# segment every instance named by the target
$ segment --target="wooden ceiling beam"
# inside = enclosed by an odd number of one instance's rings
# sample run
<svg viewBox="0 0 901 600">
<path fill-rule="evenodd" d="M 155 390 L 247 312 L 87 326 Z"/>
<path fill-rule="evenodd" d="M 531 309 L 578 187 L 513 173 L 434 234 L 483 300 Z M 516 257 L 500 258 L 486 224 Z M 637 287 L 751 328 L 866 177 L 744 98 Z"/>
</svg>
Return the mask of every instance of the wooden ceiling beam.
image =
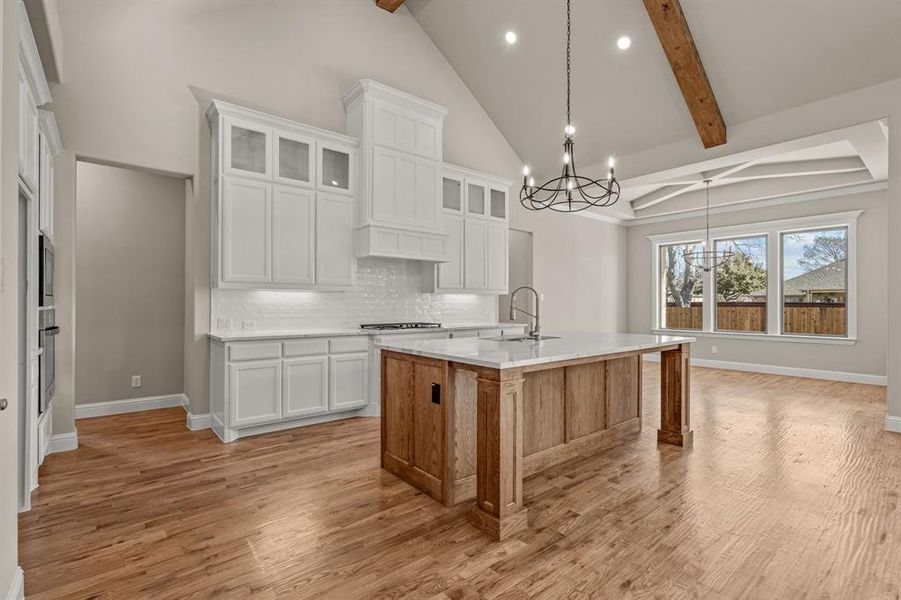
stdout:
<svg viewBox="0 0 901 600">
<path fill-rule="evenodd" d="M 378 7 L 392 13 L 403 4 L 404 0 L 375 0 Z"/>
<path fill-rule="evenodd" d="M 705 148 L 715 147 L 726 143 L 726 127 L 724 122 L 692 36 L 678 0 L 643 0 L 644 4 L 679 86 Z"/>
</svg>

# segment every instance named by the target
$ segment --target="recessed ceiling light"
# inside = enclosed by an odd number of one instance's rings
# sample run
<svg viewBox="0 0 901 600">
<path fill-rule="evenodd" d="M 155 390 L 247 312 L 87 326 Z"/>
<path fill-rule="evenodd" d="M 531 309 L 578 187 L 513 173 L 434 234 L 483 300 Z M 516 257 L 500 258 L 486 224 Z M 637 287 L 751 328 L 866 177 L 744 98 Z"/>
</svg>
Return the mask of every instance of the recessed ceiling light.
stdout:
<svg viewBox="0 0 901 600">
<path fill-rule="evenodd" d="M 517 39 L 517 34 L 513 31 L 508 31 L 505 35 L 505 39 L 508 44 L 512 44 L 516 43 Z"/>
<path fill-rule="evenodd" d="M 631 47 L 632 42 L 630 36 L 620 36 L 617 41 L 617 45 L 621 50 L 625 50 Z"/>
</svg>

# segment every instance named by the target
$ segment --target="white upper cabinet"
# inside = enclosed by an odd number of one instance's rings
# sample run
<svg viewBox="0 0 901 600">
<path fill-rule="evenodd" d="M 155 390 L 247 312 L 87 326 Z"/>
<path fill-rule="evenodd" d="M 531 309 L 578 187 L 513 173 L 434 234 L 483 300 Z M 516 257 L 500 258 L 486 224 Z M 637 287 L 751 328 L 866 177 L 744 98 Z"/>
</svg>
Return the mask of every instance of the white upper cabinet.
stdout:
<svg viewBox="0 0 901 600">
<path fill-rule="evenodd" d="M 272 257 L 273 267 L 272 280 L 276 283 L 293 284 L 315 284 L 315 193 L 311 190 L 280 185 L 273 187 L 272 206 Z"/>
<path fill-rule="evenodd" d="M 271 130 L 251 122 L 233 118 L 226 118 L 224 122 L 226 135 L 225 156 L 226 173 L 264 178 L 269 180 L 271 173 Z"/>
<path fill-rule="evenodd" d="M 353 201 L 340 195 L 320 193 L 317 198 L 316 221 L 317 232 L 327 232 L 327 235 L 316 235 L 316 279 L 320 284 L 338 287 L 353 287 L 355 278 L 355 264 L 353 230 Z"/>
<path fill-rule="evenodd" d="M 19 174 L 21 179 L 30 191 L 36 192 L 39 184 L 39 138 L 38 111 L 35 98 L 26 79 L 24 72 L 20 68 L 19 75 L 19 144 L 18 148 L 19 160 Z"/>
<path fill-rule="evenodd" d="M 38 110 L 39 134 L 39 175 L 38 198 L 38 224 L 40 232 L 52 240 L 53 236 L 54 214 L 54 202 L 55 159 L 63 149 L 53 113 L 45 110 Z"/>
<path fill-rule="evenodd" d="M 472 170 L 445 164 L 442 173 L 441 219 L 443 232 L 448 236 L 448 260 L 433 266 L 423 267 L 425 291 L 429 292 L 503 294 L 508 292 L 508 214 L 507 191 L 512 182 Z"/>
<path fill-rule="evenodd" d="M 214 100 L 207 112 L 212 134 L 213 249 L 212 270 L 214 287 L 254 289 L 309 289 L 340 290 L 352 287 L 355 280 L 354 223 L 358 141 L 352 138 Z"/>
<path fill-rule="evenodd" d="M 312 187 L 314 180 L 315 141 L 311 138 L 277 131 L 274 135 L 272 151 L 274 159 L 274 179 L 281 183 L 308 187 Z"/>
<path fill-rule="evenodd" d="M 448 237 L 442 230 L 440 215 L 442 199 L 442 129 L 446 108 L 370 80 L 361 80 L 347 92 L 343 98 L 347 116 L 347 131 L 360 139 L 359 202 L 356 219 L 358 256 L 381 256 L 440 262 L 448 260 Z"/>
</svg>

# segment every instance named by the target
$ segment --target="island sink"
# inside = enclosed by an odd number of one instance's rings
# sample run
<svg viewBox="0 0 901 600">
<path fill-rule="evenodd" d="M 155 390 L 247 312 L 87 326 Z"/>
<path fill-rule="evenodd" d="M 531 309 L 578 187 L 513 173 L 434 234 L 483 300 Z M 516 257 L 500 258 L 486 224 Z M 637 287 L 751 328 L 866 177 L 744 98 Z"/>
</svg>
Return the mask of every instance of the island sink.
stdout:
<svg viewBox="0 0 901 600">
<path fill-rule="evenodd" d="M 513 342 L 534 341 L 538 342 L 546 340 L 556 339 L 560 339 L 561 336 L 543 335 L 539 338 L 528 334 L 523 334 L 521 335 L 502 336 L 483 338 L 484 340 L 503 342 Z"/>
<path fill-rule="evenodd" d="M 541 344 L 499 343 L 509 341 L 528 341 L 527 336 L 409 341 L 402 340 L 381 344 L 381 467 L 448 506 L 475 499 L 470 520 L 496 539 L 505 539 L 529 526 L 523 496 L 523 479 L 560 462 L 634 440 L 642 425 L 642 354 L 661 352 L 661 418 L 657 441 L 686 447 L 693 442 L 689 416 L 690 338 L 663 336 L 574 332 L 545 337 Z"/>
</svg>

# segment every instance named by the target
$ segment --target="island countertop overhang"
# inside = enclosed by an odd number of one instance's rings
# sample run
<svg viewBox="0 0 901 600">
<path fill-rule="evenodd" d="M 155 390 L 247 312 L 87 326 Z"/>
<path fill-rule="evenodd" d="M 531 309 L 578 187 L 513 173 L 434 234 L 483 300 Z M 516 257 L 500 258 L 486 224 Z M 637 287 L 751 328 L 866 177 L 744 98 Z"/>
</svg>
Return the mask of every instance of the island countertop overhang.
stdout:
<svg viewBox="0 0 901 600">
<path fill-rule="evenodd" d="M 410 341 L 397 341 L 379 344 L 379 349 L 433 358 L 494 369 L 509 369 L 586 358 L 606 356 L 632 352 L 652 352 L 694 342 L 694 337 L 617 333 L 567 332 L 547 334 L 560 337 L 553 339 L 547 339 L 540 341 L 504 341 L 481 338 L 449 339 Z"/>
</svg>

